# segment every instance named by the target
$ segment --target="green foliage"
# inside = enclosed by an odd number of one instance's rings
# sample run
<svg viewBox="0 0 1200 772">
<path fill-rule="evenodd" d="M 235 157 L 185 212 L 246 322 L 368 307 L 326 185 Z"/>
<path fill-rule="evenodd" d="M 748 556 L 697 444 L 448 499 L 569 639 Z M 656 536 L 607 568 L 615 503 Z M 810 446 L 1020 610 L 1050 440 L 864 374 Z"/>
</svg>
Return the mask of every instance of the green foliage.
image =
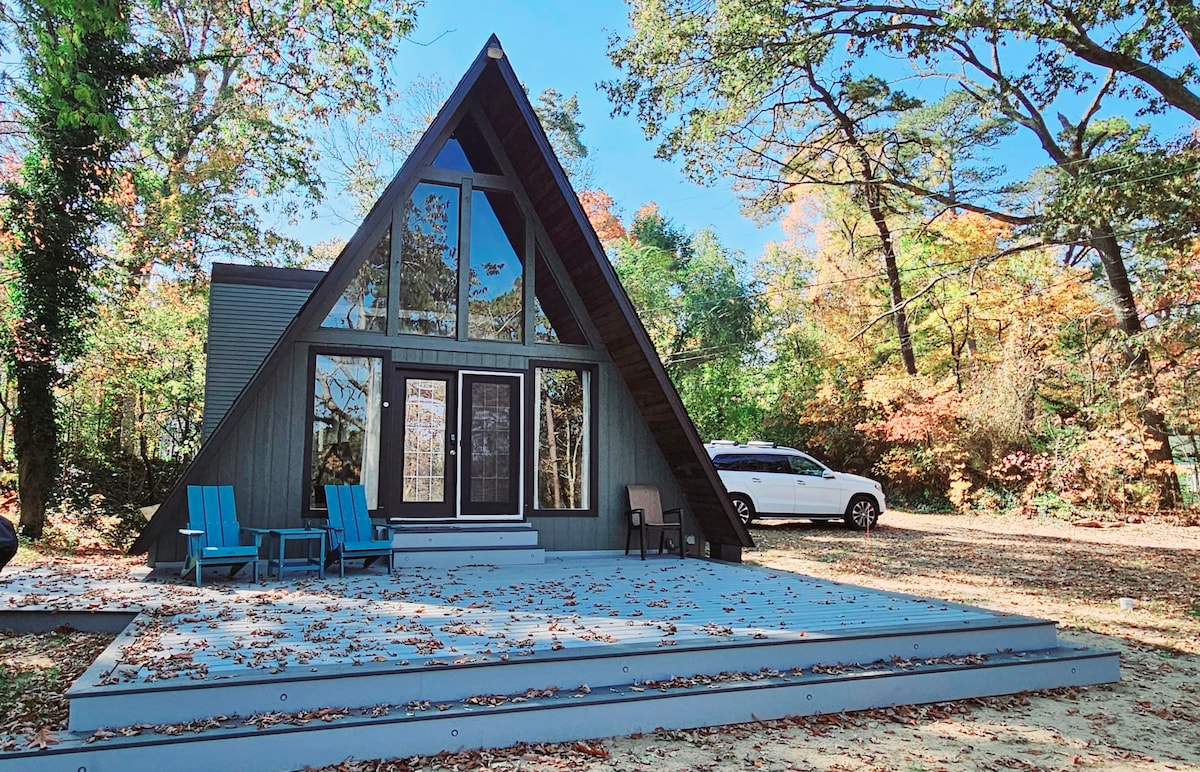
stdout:
<svg viewBox="0 0 1200 772">
<path fill-rule="evenodd" d="M 725 175 L 740 179 L 747 209 L 764 217 L 820 199 L 815 215 L 827 218 L 820 246 L 832 256 L 814 277 L 829 278 L 828 288 L 797 305 L 797 318 L 816 310 L 826 331 L 821 354 L 858 365 L 866 382 L 887 375 L 898 349 L 909 377 L 954 375 L 954 389 L 969 395 L 959 416 L 972 433 L 948 441 L 960 456 L 947 466 L 926 448 L 877 460 L 900 488 L 945 488 L 956 506 L 965 505 L 990 463 L 1037 440 L 1035 412 L 1039 403 L 1090 431 L 1135 431 L 1138 482 L 1103 488 L 1097 499 L 1141 505 L 1178 503 L 1178 486 L 1166 440 L 1170 415 L 1191 416 L 1184 379 L 1173 374 L 1195 305 L 1187 245 L 1200 234 L 1194 203 L 1198 153 L 1195 138 L 1166 139 L 1135 119 L 1164 111 L 1200 118 L 1197 13 L 1191 5 L 1168 2 L 1056 6 L 968 0 L 954 5 L 850 2 L 743 3 L 636 0 L 628 37 L 613 40 L 609 54 L 623 76 L 604 85 L 618 111 L 635 113 L 663 157 L 680 158 L 689 174 L 706 181 Z M 1033 313 L 1022 336 L 999 311 L 1004 293 L 1053 293 L 1052 286 L 1014 272 L 981 288 L 976 280 L 1003 257 L 1038 250 L 1044 244 L 1057 245 L 1055 260 L 1086 267 L 1107 284 L 1112 316 L 1079 307 L 1057 346 Z M 963 211 L 983 215 L 1012 229 L 994 238 L 974 240 L 940 230 Z M 1011 155 L 1043 153 L 1047 165 L 1025 181 L 1009 183 L 994 151 L 1002 141 Z M 946 98 L 927 106 L 893 88 L 904 74 L 946 85 Z M 1011 386 L 1001 411 L 989 415 L 987 393 L 1003 394 L 992 375 Z M 882 255 L 887 286 L 870 271 L 863 254 Z M 1133 104 L 1131 117 L 1111 112 L 1115 94 Z M 889 318 L 896 338 L 888 342 L 872 329 Z M 988 360 L 976 361 L 985 339 L 1000 343 Z M 856 275 L 862 286 L 849 290 L 837 285 Z M 1171 330 L 1147 333 L 1145 319 Z M 887 409 L 877 419 L 883 426 L 895 416 Z M 910 62 L 902 73 L 891 62 Z"/>
<path fill-rule="evenodd" d="M 590 188 L 594 173 L 588 155 L 588 149 L 581 139 L 585 126 L 580 120 L 581 111 L 579 107 L 577 95 L 565 96 L 551 87 L 541 92 L 533 106 L 535 113 L 547 135 L 556 157 L 563 166 L 575 188 L 580 190 Z"/>
<path fill-rule="evenodd" d="M 182 67 L 138 82 L 130 95 L 127 123 L 131 141 L 125 160 L 129 170 L 122 204 L 121 243 L 112 257 L 131 278 L 145 275 L 158 265 L 196 273 L 215 258 L 274 263 L 296 258 L 301 248 L 286 226 L 306 206 L 313 206 L 324 194 L 315 139 L 328 121 L 377 113 L 391 98 L 394 87 L 387 64 L 414 25 L 417 3 L 397 0 L 346 3 L 335 0 L 299 3 L 276 0 L 200 4 L 168 0 L 136 5 L 138 43 L 159 48 Z"/>
<path fill-rule="evenodd" d="M 709 438 L 739 437 L 754 433 L 761 420 L 761 408 L 756 397 L 761 378 L 754 366 L 757 360 L 756 344 L 761 334 L 762 305 L 746 278 L 744 257 L 725 248 L 710 230 L 689 237 L 679 226 L 661 215 L 652 204 L 639 212 L 626 237 L 610 246 L 616 271 L 644 323 L 667 370 L 702 435 Z"/>
<path fill-rule="evenodd" d="M 55 389 L 80 369 L 71 364 L 84 353 L 97 295 L 134 316 L 142 312 L 125 304 L 139 299 L 156 266 L 195 276 L 214 257 L 286 261 L 300 250 L 288 233 L 267 225 L 268 217 L 295 215 L 296 205 L 271 208 L 285 189 L 298 201 L 315 202 L 321 193 L 312 136 L 314 122 L 358 111 L 376 111 L 391 93 L 387 61 L 413 26 L 417 3 L 388 0 L 296 3 L 285 0 L 207 3 L 41 0 L 14 2 L 0 21 L 23 59 L 13 82 L 17 120 L 26 131 L 16 141 L 23 158 L 19 178 L 5 185 L 0 246 L 4 253 L 3 358 L 17 391 L 10 405 L 24 531 L 40 537 L 62 453 Z M 82 469 L 125 467 L 125 453 L 142 461 L 146 492 L 125 497 L 142 500 L 160 487 L 155 464 L 187 453 L 195 435 L 198 375 L 193 346 L 179 349 L 191 374 L 172 376 L 173 354 L 122 372 L 122 381 L 103 380 L 114 392 L 98 395 L 93 406 L 121 418 L 98 423 L 92 441 L 107 454 L 101 459 L 87 443 L 70 448 Z M 147 418 L 165 401 L 171 404 L 169 452 L 164 457 Z M 101 427 L 137 423 L 142 447 L 108 446 Z M 122 319 L 111 320 L 112 330 L 127 331 Z M 157 330 L 170 341 L 174 328 Z M 123 166 L 113 191 L 115 165 Z M 149 330 L 156 320 L 141 318 Z M 93 272 L 103 266 L 102 282 Z"/>
<path fill-rule="evenodd" d="M 103 215 L 103 201 L 110 182 L 110 160 L 124 139 L 118 116 L 127 86 L 145 60 L 126 52 L 131 36 L 126 4 L 117 0 L 90 2 L 20 2 L 13 25 L 22 56 L 22 76 L 13 90 L 24 111 L 20 119 L 29 137 L 18 180 L 7 183 L 0 217 L 5 234 L 4 257 L 7 319 L 0 329 L 1 357 L 16 386 L 17 396 L 13 419 L 14 448 L 17 455 L 22 529 L 32 538 L 41 537 L 46 505 L 59 461 L 57 417 L 53 389 L 63 379 L 65 365 L 81 353 L 92 308 L 87 279 L 92 266 L 94 237 Z"/>
</svg>

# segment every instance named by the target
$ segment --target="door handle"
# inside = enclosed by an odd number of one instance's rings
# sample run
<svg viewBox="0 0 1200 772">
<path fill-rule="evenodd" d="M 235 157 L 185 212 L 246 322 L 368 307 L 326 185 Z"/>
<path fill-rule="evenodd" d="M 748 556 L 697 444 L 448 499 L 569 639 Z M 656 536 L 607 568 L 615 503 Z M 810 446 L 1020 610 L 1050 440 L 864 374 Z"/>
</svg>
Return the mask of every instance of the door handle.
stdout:
<svg viewBox="0 0 1200 772">
<path fill-rule="evenodd" d="M 802 480 L 797 480 L 797 485 L 803 486 L 806 485 L 806 482 Z"/>
<path fill-rule="evenodd" d="M 762 482 L 761 478 L 753 477 L 752 476 L 751 481 L 751 482 L 756 483 L 760 483 Z"/>
</svg>

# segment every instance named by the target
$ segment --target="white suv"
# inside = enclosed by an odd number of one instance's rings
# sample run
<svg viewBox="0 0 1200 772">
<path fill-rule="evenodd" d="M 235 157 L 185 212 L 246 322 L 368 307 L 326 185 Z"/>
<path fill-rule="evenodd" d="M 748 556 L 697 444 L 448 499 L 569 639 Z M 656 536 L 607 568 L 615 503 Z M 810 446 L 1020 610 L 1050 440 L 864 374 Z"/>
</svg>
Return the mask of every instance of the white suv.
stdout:
<svg viewBox="0 0 1200 772">
<path fill-rule="evenodd" d="M 885 507 L 885 497 L 878 481 L 856 475 L 834 471 L 803 452 L 766 442 L 751 442 L 741 446 L 734 441 L 718 440 L 705 445 L 742 521 L 747 524 L 758 517 L 801 517 L 816 520 L 843 519 L 848 526 L 862 530 L 873 528 Z"/>
</svg>

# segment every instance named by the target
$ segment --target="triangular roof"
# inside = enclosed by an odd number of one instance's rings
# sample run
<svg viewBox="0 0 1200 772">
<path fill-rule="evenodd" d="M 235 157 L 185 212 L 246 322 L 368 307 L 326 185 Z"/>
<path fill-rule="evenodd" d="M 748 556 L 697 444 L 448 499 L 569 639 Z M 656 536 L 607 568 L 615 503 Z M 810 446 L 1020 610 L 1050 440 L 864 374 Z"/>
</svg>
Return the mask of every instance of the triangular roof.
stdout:
<svg viewBox="0 0 1200 772">
<path fill-rule="evenodd" d="M 731 546 L 753 546 L 747 529 L 737 517 L 700 438 L 662 364 L 637 313 L 619 281 L 496 36 L 492 34 L 408 158 L 230 408 L 192 462 L 203 464 L 233 429 L 255 395 L 289 353 L 299 337 L 340 294 L 359 266 L 353 257 L 364 254 L 390 221 L 392 209 L 419 172 L 422 160 L 438 149 L 432 145 L 459 116 L 471 95 L 497 137 L 597 331 L 688 500 L 689 508 L 708 541 Z M 132 554 L 144 553 L 165 530 L 177 524 L 155 515 L 129 549 Z M 160 511 L 165 515 L 180 509 L 186 473 L 166 497 Z"/>
</svg>

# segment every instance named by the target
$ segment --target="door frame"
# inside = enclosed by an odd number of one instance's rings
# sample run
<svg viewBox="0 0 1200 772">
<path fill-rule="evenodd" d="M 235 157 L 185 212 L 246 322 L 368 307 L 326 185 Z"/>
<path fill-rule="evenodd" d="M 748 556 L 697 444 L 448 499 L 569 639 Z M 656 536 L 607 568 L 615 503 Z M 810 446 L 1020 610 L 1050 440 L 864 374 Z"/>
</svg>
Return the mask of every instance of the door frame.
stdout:
<svg viewBox="0 0 1200 772">
<path fill-rule="evenodd" d="M 407 376 L 447 377 L 452 389 L 449 408 L 452 413 L 448 421 L 453 433 L 453 492 L 450 498 L 450 514 L 418 517 L 404 515 L 399 511 L 401 494 L 402 477 L 397 473 L 394 492 L 390 494 L 387 510 L 390 519 L 409 524 L 461 521 L 524 521 L 527 471 L 526 458 L 526 372 L 521 370 L 483 369 L 457 369 L 452 366 L 441 367 L 427 364 L 412 364 L 392 361 L 391 374 L 396 390 Z M 463 453 L 463 406 L 466 402 L 462 392 L 465 376 L 489 376 L 513 379 L 515 391 L 517 447 L 510 454 L 513 463 L 517 464 L 517 512 L 509 514 L 464 515 L 462 511 L 463 477 L 466 457 Z M 403 421 L 401 415 L 389 432 L 388 452 L 398 454 L 388 464 L 400 471 L 403 461 Z M 403 403 L 394 406 L 402 411 Z"/>
<path fill-rule="evenodd" d="M 456 470 L 454 519 L 465 521 L 519 521 L 524 519 L 525 503 L 526 456 L 525 452 L 526 436 L 525 415 L 526 411 L 525 386 L 525 372 L 518 370 L 491 370 L 459 369 L 456 390 L 458 397 L 455 408 L 457 414 L 456 433 L 458 466 Z M 517 415 L 513 417 L 516 426 L 517 446 L 510 453 L 511 460 L 517 464 L 517 504 L 515 513 L 502 515 L 496 514 L 476 515 L 462 514 L 463 477 L 468 456 L 462 452 L 464 432 L 463 421 L 463 407 L 468 401 L 462 397 L 465 376 L 487 376 L 515 379 L 514 402 L 516 406 Z"/>
</svg>

